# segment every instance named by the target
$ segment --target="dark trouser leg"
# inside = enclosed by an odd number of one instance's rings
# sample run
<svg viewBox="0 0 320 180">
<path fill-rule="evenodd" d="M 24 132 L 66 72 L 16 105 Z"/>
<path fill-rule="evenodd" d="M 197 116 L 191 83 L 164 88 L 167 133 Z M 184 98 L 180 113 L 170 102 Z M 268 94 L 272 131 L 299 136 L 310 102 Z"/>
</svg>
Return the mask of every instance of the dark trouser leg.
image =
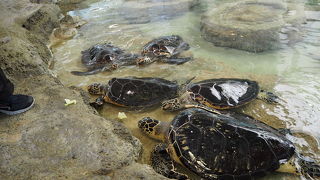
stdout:
<svg viewBox="0 0 320 180">
<path fill-rule="evenodd" d="M 0 68 L 0 113 L 3 113 L 9 115 L 13 115 L 22 113 L 28 110 L 32 107 L 34 103 L 34 98 L 31 96 L 18 94 L 13 96 L 14 86 L 6 77 L 2 70 Z"/>
<path fill-rule="evenodd" d="M 0 101 L 2 100 L 6 100 L 8 97 L 12 95 L 14 90 L 14 86 L 6 77 L 2 70 L 0 68 Z"/>
</svg>

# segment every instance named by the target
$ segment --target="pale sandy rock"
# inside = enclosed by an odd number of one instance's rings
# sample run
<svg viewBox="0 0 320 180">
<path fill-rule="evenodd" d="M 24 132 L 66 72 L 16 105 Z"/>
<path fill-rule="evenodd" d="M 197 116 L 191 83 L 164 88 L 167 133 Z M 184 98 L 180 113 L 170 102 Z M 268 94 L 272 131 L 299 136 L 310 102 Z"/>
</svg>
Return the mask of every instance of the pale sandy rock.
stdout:
<svg viewBox="0 0 320 180">
<path fill-rule="evenodd" d="M 140 141 L 136 138 L 120 123 L 100 117 L 96 111 L 89 106 L 87 93 L 78 89 L 70 89 L 61 84 L 58 78 L 53 77 L 47 68 L 47 64 L 53 56 L 47 46 L 49 35 L 53 29 L 59 26 L 59 7 L 53 4 L 41 4 L 31 3 L 26 0 L 0 1 L 0 15 L 5 18 L 0 18 L 0 66 L 15 85 L 15 93 L 19 93 L 31 95 L 35 98 L 35 104 L 32 109 L 22 114 L 14 116 L 6 116 L 0 113 L 0 179 L 110 179 L 120 177 L 128 178 L 132 176 L 139 177 L 155 177 L 152 179 L 163 179 L 158 175 L 149 166 L 137 164 L 142 148 Z M 64 99 L 75 99 L 78 103 L 68 106 L 64 106 Z M 126 172 L 127 177 L 116 172 Z M 146 169 L 141 170 L 139 166 Z M 114 172 L 114 175 L 107 175 Z"/>
</svg>

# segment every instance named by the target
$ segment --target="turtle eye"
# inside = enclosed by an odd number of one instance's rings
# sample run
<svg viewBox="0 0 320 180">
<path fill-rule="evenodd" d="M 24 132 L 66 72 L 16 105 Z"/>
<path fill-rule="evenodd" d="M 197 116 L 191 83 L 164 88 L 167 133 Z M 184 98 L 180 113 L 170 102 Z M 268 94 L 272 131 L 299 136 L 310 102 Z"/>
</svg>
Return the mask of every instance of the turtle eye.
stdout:
<svg viewBox="0 0 320 180">
<path fill-rule="evenodd" d="M 110 55 L 106 55 L 105 57 L 104 55 L 104 61 L 107 62 L 111 62 L 112 61 L 112 57 Z"/>
</svg>

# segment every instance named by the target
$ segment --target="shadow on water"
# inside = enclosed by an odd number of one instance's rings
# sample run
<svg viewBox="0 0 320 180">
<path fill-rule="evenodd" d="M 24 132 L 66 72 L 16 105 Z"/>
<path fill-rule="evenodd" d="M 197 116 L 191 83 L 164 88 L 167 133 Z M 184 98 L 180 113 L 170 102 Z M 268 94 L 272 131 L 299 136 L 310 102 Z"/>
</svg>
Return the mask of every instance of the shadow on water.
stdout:
<svg viewBox="0 0 320 180">
<path fill-rule="evenodd" d="M 84 88 L 93 82 L 106 82 L 113 77 L 134 76 L 144 77 L 151 76 L 165 78 L 169 80 L 184 80 L 191 77 L 196 76 L 196 81 L 211 78 L 246 78 L 258 81 L 263 88 L 277 93 L 281 98 L 280 105 L 270 105 L 257 100 L 237 110 L 252 116 L 277 128 L 292 128 L 296 134 L 291 140 L 298 145 L 298 149 L 320 161 L 319 145 L 316 141 L 320 136 L 319 128 L 320 120 L 320 59 L 319 49 L 320 43 L 320 11 L 314 10 L 312 3 L 303 4 L 299 1 L 289 1 L 294 5 L 304 7 L 302 15 L 305 20 L 299 27 L 293 26 L 286 26 L 280 33 L 280 49 L 262 52 L 257 54 L 225 47 L 218 47 L 203 39 L 200 30 L 200 23 L 201 15 L 207 11 L 206 7 L 218 7 L 225 3 L 234 2 L 230 1 L 181 0 L 177 1 L 159 0 L 104 0 L 93 3 L 87 4 L 79 9 L 68 12 L 68 14 L 78 16 L 89 22 L 79 29 L 77 35 L 73 38 L 52 49 L 56 60 L 55 70 L 58 76 L 67 87 L 73 85 Z M 185 54 L 194 56 L 194 60 L 179 66 L 157 63 L 140 68 L 133 66 L 119 69 L 111 73 L 105 72 L 90 76 L 74 76 L 69 73 L 74 70 L 86 71 L 80 60 L 81 51 L 87 49 L 94 44 L 110 42 L 130 52 L 139 52 L 144 44 L 154 38 L 164 35 L 170 35 L 178 33 L 192 48 Z M 103 117 L 117 119 L 118 112 L 125 112 L 128 118 L 121 120 L 143 144 L 144 150 L 141 162 L 149 164 L 150 151 L 157 142 L 143 135 L 137 128 L 137 121 L 143 117 L 148 116 L 165 121 L 170 121 L 176 113 L 166 113 L 158 109 L 154 109 L 141 112 L 134 112 L 107 104 L 100 112 Z M 291 175 L 275 173 L 261 179 L 300 179 Z"/>
</svg>

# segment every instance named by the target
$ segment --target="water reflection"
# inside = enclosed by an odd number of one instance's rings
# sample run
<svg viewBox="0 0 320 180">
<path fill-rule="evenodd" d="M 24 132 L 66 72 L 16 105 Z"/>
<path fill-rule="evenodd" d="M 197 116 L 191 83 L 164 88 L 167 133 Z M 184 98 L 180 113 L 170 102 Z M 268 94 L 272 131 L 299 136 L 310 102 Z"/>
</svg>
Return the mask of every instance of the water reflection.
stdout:
<svg viewBox="0 0 320 180">
<path fill-rule="evenodd" d="M 195 1 L 179 0 L 174 2 L 168 1 L 142 1 L 104 0 L 89 5 L 87 8 L 71 11 L 70 15 L 77 15 L 89 22 L 79 29 L 79 34 L 72 39 L 63 43 L 53 50 L 57 62 L 55 68 L 58 76 L 66 86 L 74 85 L 81 87 L 85 87 L 93 82 L 100 82 L 105 83 L 113 77 L 134 76 L 142 77 L 151 76 L 165 78 L 169 80 L 185 80 L 196 75 L 196 81 L 212 78 L 245 78 L 257 81 L 264 89 L 275 92 L 281 97 L 280 105 L 270 105 L 257 100 L 238 110 L 254 117 L 275 127 L 287 127 L 299 132 L 292 139 L 300 149 L 320 160 L 319 146 L 313 137 L 319 138 L 320 108 L 320 56 L 319 52 L 320 40 L 320 21 L 319 8 L 311 8 L 309 4 L 305 6 L 301 1 L 290 0 L 291 4 L 304 8 L 303 14 L 307 20 L 299 28 L 293 27 L 288 27 L 282 31 L 281 49 L 255 54 L 229 48 L 217 47 L 202 38 L 200 30 L 200 16 L 206 11 L 206 7 L 216 7 L 232 1 Z M 105 72 L 90 76 L 79 77 L 69 74 L 73 70 L 86 70 L 80 61 L 81 52 L 95 44 L 110 42 L 130 52 L 139 53 L 144 44 L 157 37 L 172 34 L 180 35 L 191 47 L 189 54 L 193 56 L 194 60 L 179 66 L 157 63 L 144 67 L 139 68 L 135 66 L 122 68 L 112 72 Z M 143 117 L 148 116 L 165 121 L 170 121 L 175 114 L 163 112 L 159 109 L 154 109 L 138 113 L 110 105 L 105 105 L 101 113 L 105 117 L 117 119 L 118 112 L 125 112 L 128 118 L 122 121 L 144 145 L 144 153 L 141 161 L 147 164 L 151 148 L 156 142 L 146 137 L 137 129 L 137 122 Z M 275 174 L 262 179 L 298 179 L 298 176 Z M 301 136 L 302 132 L 306 132 L 308 136 Z M 137 8 L 143 12 L 134 13 Z M 179 10 L 171 10 L 180 5 Z M 296 31 L 300 33 L 290 33 Z"/>
</svg>

